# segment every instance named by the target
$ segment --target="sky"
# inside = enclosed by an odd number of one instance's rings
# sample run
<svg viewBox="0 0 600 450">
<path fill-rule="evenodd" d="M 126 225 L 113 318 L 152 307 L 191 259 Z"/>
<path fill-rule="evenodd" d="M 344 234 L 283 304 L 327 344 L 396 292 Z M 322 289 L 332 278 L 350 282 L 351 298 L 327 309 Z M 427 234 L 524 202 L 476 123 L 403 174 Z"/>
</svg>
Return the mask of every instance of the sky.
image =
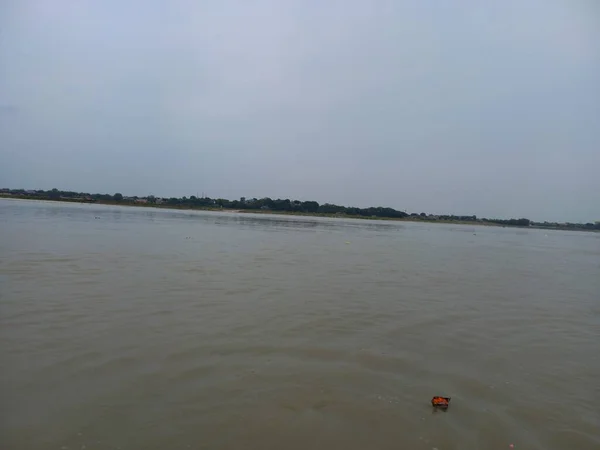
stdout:
<svg viewBox="0 0 600 450">
<path fill-rule="evenodd" d="M 131 195 L 184 196 L 203 194 L 215 198 L 265 197 L 310 200 L 353 206 L 388 206 L 411 212 L 582 222 L 600 220 L 600 2 L 596 0 L 370 0 L 169 0 L 0 0 L 0 187 L 71 190 Z"/>
</svg>

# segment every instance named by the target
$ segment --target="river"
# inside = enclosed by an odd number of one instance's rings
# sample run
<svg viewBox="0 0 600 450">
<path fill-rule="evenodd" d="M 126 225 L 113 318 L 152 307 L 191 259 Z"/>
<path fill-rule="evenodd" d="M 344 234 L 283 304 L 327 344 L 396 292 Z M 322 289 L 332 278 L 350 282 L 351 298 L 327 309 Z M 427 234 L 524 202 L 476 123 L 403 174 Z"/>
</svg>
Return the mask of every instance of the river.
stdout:
<svg viewBox="0 0 600 450">
<path fill-rule="evenodd" d="M 7 450 L 68 449 L 279 449 L 439 449 L 600 449 L 600 234 L 593 233 L 456 225 L 167 210 L 0 199 L 0 396 L 1 400 L 0 447 Z M 433 411 L 430 399 L 434 394 L 452 397 L 448 411 Z"/>
</svg>

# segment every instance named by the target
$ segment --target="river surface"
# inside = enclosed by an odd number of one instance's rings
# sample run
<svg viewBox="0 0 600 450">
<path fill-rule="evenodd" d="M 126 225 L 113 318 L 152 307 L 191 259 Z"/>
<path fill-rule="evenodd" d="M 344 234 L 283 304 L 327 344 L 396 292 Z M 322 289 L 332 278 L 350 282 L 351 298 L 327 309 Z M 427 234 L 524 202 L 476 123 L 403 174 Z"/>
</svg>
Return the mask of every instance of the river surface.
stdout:
<svg viewBox="0 0 600 450">
<path fill-rule="evenodd" d="M 493 449 L 600 449 L 600 234 L 594 233 L 206 212 L 194 212 L 0 199 L 0 446 L 3 450 L 182 449 L 358 449 Z M 429 401 L 434 394 L 451 396 L 448 412 L 433 411 Z"/>
</svg>

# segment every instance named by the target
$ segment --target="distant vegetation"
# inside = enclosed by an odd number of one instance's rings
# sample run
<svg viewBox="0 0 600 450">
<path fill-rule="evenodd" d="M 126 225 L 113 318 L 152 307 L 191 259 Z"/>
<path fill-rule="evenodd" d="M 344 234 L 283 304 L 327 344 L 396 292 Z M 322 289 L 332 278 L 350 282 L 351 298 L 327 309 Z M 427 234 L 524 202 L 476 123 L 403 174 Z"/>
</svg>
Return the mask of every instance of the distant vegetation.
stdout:
<svg viewBox="0 0 600 450">
<path fill-rule="evenodd" d="M 257 212 L 274 212 L 288 214 L 299 214 L 333 216 L 360 218 L 397 219 L 420 221 L 484 224 L 508 226 L 545 228 L 550 229 L 585 230 L 600 230 L 600 221 L 593 223 L 572 223 L 534 222 L 525 218 L 511 219 L 479 218 L 474 215 L 464 216 L 427 214 L 423 212 L 419 213 L 409 213 L 386 207 L 371 207 L 367 208 L 347 207 L 328 203 L 320 204 L 315 201 L 303 201 L 286 199 L 256 198 L 247 198 L 243 197 L 238 200 L 216 199 L 195 196 L 176 198 L 164 198 L 152 196 L 142 197 L 125 197 L 121 193 L 109 194 L 93 194 L 69 191 L 61 191 L 57 189 L 47 190 L 1 189 L 0 196 L 4 197 L 90 203 L 117 204 L 134 206 L 165 207 L 184 209 L 202 209 L 219 210 L 224 209 Z"/>
</svg>

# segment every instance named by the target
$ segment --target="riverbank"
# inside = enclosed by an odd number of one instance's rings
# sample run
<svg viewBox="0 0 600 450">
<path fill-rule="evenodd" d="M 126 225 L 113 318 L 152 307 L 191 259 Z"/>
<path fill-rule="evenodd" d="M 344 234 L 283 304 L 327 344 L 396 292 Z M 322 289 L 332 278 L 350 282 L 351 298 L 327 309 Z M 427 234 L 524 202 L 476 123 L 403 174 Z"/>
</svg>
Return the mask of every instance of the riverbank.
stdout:
<svg viewBox="0 0 600 450">
<path fill-rule="evenodd" d="M 457 220 L 432 219 L 428 217 L 416 216 L 410 216 L 399 218 L 357 215 L 351 214 L 287 211 L 278 211 L 266 209 L 254 209 L 248 208 L 244 209 L 228 208 L 213 206 L 203 206 L 160 204 L 145 202 L 106 200 L 98 200 L 90 201 L 86 199 L 61 199 L 41 198 L 37 196 L 22 196 L 8 195 L 0 193 L 0 198 L 19 200 L 25 200 L 67 203 L 83 203 L 140 208 L 165 209 L 169 210 L 192 211 L 224 212 L 233 213 L 308 217 L 317 217 L 362 220 L 391 221 L 400 222 L 443 224 L 465 225 L 527 229 L 598 232 L 599 230 L 595 229 L 577 228 L 565 226 L 542 226 L 537 224 L 528 226 L 504 225 L 481 219 L 465 221 Z"/>
<path fill-rule="evenodd" d="M 490 227 L 526 229 L 555 230 L 562 231 L 572 231 L 599 232 L 600 230 L 571 228 L 567 227 L 548 227 L 536 225 L 523 226 L 509 225 L 505 225 L 483 220 L 468 221 L 450 220 L 422 218 L 410 216 L 405 218 L 398 218 L 376 217 L 377 216 L 368 217 L 356 215 L 343 215 L 316 213 L 288 212 L 283 211 L 261 210 L 239 210 L 238 213 L 246 213 L 272 215 L 297 216 L 316 217 L 341 218 L 363 220 L 390 221 L 399 222 L 422 223 L 458 225 L 466 225 Z"/>
</svg>

